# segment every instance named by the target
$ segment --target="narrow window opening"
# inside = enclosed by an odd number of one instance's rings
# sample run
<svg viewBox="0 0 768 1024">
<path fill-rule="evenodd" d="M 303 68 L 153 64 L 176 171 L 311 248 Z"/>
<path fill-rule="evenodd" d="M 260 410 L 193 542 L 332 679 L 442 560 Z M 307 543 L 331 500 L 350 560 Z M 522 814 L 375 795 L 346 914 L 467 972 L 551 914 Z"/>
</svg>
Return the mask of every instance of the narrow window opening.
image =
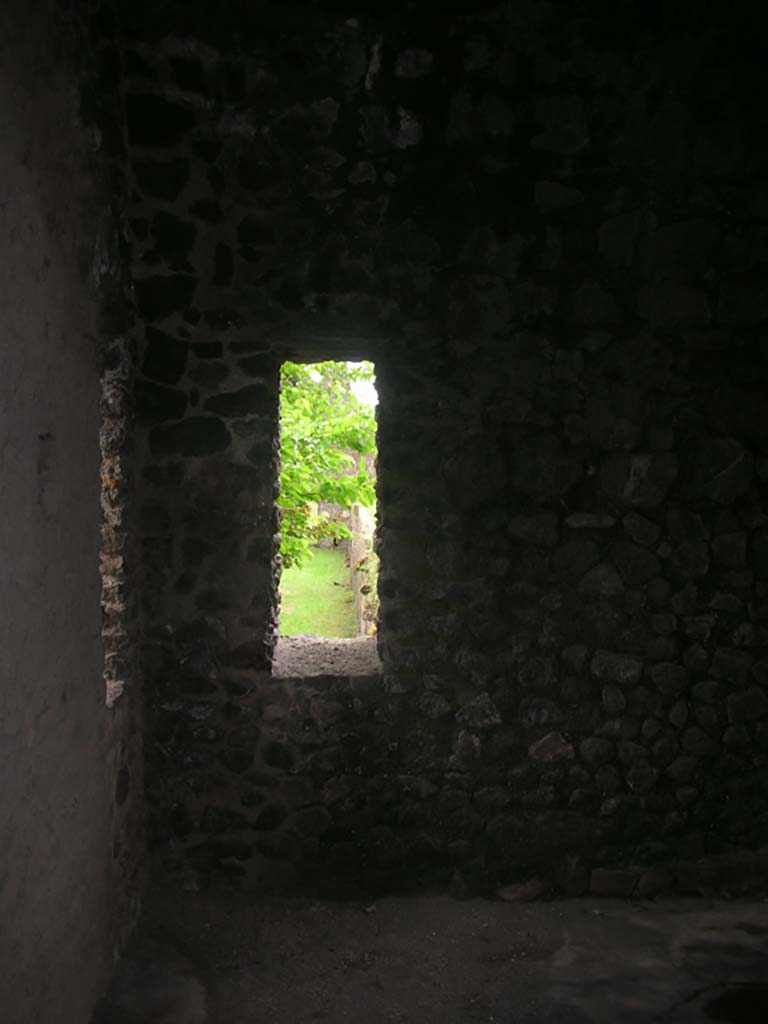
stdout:
<svg viewBox="0 0 768 1024">
<path fill-rule="evenodd" d="M 281 369 L 280 432 L 280 493 L 277 501 L 281 516 L 278 642 L 272 671 L 278 675 L 365 674 L 379 670 L 376 648 L 378 559 L 375 548 L 376 496 L 376 416 L 377 396 L 373 363 L 331 360 L 311 363 L 284 362 Z"/>
</svg>

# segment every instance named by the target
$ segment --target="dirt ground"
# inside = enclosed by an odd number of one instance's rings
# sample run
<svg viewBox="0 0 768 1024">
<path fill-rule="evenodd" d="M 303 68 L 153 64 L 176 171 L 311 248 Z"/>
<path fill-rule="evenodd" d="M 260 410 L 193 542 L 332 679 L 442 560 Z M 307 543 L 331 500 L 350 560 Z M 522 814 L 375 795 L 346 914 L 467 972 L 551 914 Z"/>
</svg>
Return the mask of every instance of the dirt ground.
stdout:
<svg viewBox="0 0 768 1024">
<path fill-rule="evenodd" d="M 280 678 L 303 677 L 323 675 L 350 676 L 375 674 L 381 671 L 375 637 L 329 638 L 302 634 L 294 636 L 278 638 L 273 663 L 273 676 Z"/>
<path fill-rule="evenodd" d="M 180 992 L 187 987 L 188 1005 L 179 996 L 175 1016 L 165 1003 L 164 1016 L 145 1010 L 143 1016 L 105 1011 L 98 1024 L 199 1024 L 204 1019 L 192 993 L 190 973 L 205 984 L 209 1024 L 585 1024 L 698 1024 L 711 1020 L 755 1024 L 768 1020 L 767 948 L 768 902 L 669 900 L 645 904 L 591 899 L 557 902 L 456 901 L 444 895 L 383 899 L 370 903 L 258 899 L 228 891 L 200 893 L 165 884 L 154 886 L 127 968 L 134 989 L 142 969 L 157 973 L 163 967 Z M 185 958 L 165 960 L 169 949 Z"/>
</svg>

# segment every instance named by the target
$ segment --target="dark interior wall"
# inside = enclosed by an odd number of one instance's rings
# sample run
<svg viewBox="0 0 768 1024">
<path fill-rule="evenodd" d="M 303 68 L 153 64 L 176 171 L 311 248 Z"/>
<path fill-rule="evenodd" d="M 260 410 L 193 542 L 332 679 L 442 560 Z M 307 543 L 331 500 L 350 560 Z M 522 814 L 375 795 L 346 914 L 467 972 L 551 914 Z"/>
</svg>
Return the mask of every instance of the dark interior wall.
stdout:
<svg viewBox="0 0 768 1024">
<path fill-rule="evenodd" d="M 142 772 L 135 692 L 110 709 L 106 708 L 100 603 L 100 381 L 104 343 L 103 304 L 115 278 L 110 202 L 100 170 L 103 153 L 94 146 L 94 127 L 83 120 L 79 99 L 82 76 L 71 55 L 85 55 L 81 22 L 62 17 L 53 2 L 4 3 L 0 15 L 0 247 L 0 521 L 2 640 L 0 647 L 0 1008 L 4 1024 L 84 1024 L 109 978 L 115 953 L 136 913 L 142 846 L 141 802 Z"/>
<path fill-rule="evenodd" d="M 210 29 L 166 5 L 155 30 L 123 11 L 127 126 L 136 189 L 132 220 L 143 361 L 138 394 L 146 457 L 143 479 L 147 675 L 158 751 L 151 779 L 158 840 L 206 865 L 266 854 L 304 876 L 307 863 L 449 875 L 459 891 L 542 871 L 568 891 L 580 891 L 594 865 L 647 864 L 759 846 L 766 840 L 766 552 L 765 275 L 768 247 L 762 93 L 748 25 L 734 11 L 719 24 L 643 4 L 609 11 L 589 5 L 508 4 L 471 13 L 365 15 L 357 19 L 311 7 L 265 7 Z M 274 607 L 276 363 L 297 351 L 306 355 L 363 354 L 376 359 L 380 389 L 381 680 L 274 683 L 267 673 Z"/>
</svg>

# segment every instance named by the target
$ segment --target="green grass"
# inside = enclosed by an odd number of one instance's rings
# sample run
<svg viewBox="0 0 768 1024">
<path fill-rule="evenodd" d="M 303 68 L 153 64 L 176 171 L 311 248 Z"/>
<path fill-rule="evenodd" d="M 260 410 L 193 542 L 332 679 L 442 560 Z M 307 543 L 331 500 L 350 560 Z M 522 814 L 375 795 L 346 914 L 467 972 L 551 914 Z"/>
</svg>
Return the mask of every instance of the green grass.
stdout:
<svg viewBox="0 0 768 1024">
<path fill-rule="evenodd" d="M 349 585 L 349 571 L 345 564 L 345 552 L 335 548 L 314 548 L 314 557 L 304 566 L 285 569 L 282 574 L 280 589 L 281 603 L 279 633 L 285 637 L 302 633 L 320 636 L 337 637 L 354 637 L 357 633 L 352 591 Z"/>
</svg>

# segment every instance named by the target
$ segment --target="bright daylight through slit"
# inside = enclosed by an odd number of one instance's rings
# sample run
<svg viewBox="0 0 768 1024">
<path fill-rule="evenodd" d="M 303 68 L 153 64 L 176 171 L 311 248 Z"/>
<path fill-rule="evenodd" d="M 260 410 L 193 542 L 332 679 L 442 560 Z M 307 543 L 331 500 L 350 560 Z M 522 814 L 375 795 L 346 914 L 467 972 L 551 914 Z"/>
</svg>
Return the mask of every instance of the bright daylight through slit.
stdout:
<svg viewBox="0 0 768 1024">
<path fill-rule="evenodd" d="M 281 457 L 280 489 L 282 574 L 281 578 L 279 631 L 282 636 L 309 635 L 331 637 L 369 636 L 376 632 L 378 559 L 374 551 L 376 455 L 376 395 L 374 366 L 371 362 L 326 361 L 306 364 L 284 362 L 281 372 Z"/>
</svg>

